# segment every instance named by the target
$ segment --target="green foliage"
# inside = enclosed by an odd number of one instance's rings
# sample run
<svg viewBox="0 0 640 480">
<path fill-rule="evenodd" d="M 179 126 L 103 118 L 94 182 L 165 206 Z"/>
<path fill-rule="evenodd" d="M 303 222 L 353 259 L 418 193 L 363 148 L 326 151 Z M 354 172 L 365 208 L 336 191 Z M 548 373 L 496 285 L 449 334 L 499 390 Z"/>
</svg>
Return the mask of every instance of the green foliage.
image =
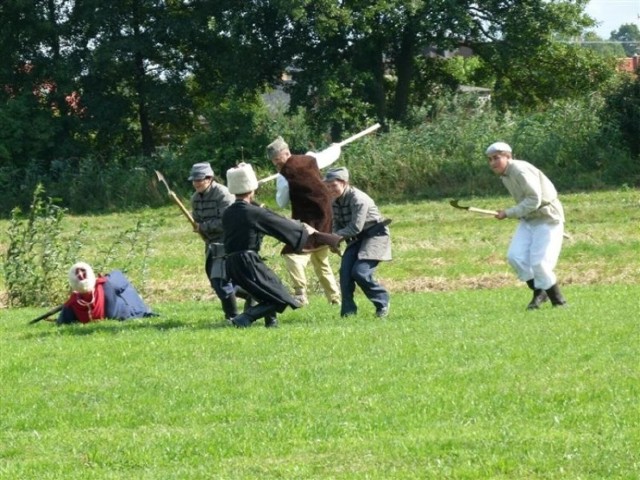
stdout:
<svg viewBox="0 0 640 480">
<path fill-rule="evenodd" d="M 611 32 L 611 40 L 619 41 L 621 44 L 627 57 L 631 57 L 634 55 L 640 55 L 640 28 L 635 24 L 629 23 L 620 26 L 618 30 Z"/>
<path fill-rule="evenodd" d="M 346 322 L 322 303 L 282 315 L 281 328 L 273 333 L 259 326 L 240 331 L 211 322 L 209 305 L 196 302 L 158 304 L 159 318 L 55 328 L 47 324 L 25 325 L 29 310 L 9 310 L 0 327 L 4 341 L 0 365 L 4 387 L 12 393 L 3 397 L 0 435 L 3 475 L 8 478 L 112 479 L 116 478 L 265 479 L 434 479 L 451 478 L 602 479 L 621 480 L 635 477 L 635 453 L 639 448 L 637 405 L 637 324 L 632 314 L 640 289 L 637 285 L 570 287 L 571 308 L 528 312 L 518 309 L 524 291 L 512 288 L 396 294 L 390 319 L 381 322 L 368 314 Z"/>
<path fill-rule="evenodd" d="M 592 189 L 609 185 L 638 184 L 639 167 L 637 160 L 637 124 L 634 103 L 637 82 L 630 77 L 611 86 L 606 97 L 596 94 L 577 99 L 551 102 L 547 107 L 535 110 L 498 112 L 486 101 L 471 94 L 442 94 L 431 101 L 431 108 L 413 109 L 404 124 L 390 124 L 386 130 L 364 138 L 344 148 L 340 162 L 348 165 L 356 182 L 374 196 L 399 200 L 414 197 L 440 198 L 453 195 L 495 193 L 497 187 L 485 161 L 483 152 L 487 145 L 499 139 L 510 142 L 518 156 L 539 166 L 563 189 Z M 42 164 L 33 163 L 23 168 L 0 166 L 0 185 L 5 193 L 0 200 L 0 210 L 8 212 L 17 205 L 24 209 L 30 204 L 30 191 L 42 182 L 49 192 L 74 213 L 113 211 L 166 204 L 168 200 L 163 186 L 156 183 L 154 170 L 161 171 L 175 192 L 187 200 L 193 187 L 186 179 L 190 166 L 197 161 L 211 161 L 220 182 L 225 183 L 225 171 L 241 159 L 254 164 L 260 177 L 273 173 L 273 167 L 264 154 L 266 145 L 279 134 L 286 139 L 294 152 L 322 149 L 373 123 L 360 125 L 335 137 L 326 132 L 316 134 L 307 122 L 305 111 L 270 110 L 259 104 L 230 104 L 235 106 L 214 119 L 243 117 L 250 126 L 236 131 L 237 140 L 231 141 L 234 129 L 215 129 L 212 122 L 207 128 L 211 135 L 197 135 L 187 148 L 160 148 L 152 158 L 134 157 L 108 162 L 99 157 L 53 161 L 49 170 Z M 260 189 L 268 195 L 269 185 Z"/>
<path fill-rule="evenodd" d="M 414 128 L 406 129 L 393 124 L 388 132 L 375 138 L 365 138 L 344 149 L 341 161 L 349 167 L 354 183 L 375 196 L 397 200 L 414 197 L 439 198 L 448 196 L 485 195 L 498 192 L 501 187 L 487 167 L 484 152 L 489 144 L 499 139 L 511 143 L 517 157 L 531 162 L 543 169 L 554 181 L 557 187 L 566 190 L 587 189 L 628 182 L 636 185 L 640 168 L 613 130 L 602 121 L 600 113 L 604 107 L 602 98 L 596 95 L 577 100 L 553 102 L 546 110 L 537 112 L 496 114 L 489 105 L 480 103 L 471 96 L 442 96 L 430 111 L 420 110 L 413 113 Z"/>
<path fill-rule="evenodd" d="M 605 106 L 601 112 L 601 116 L 609 127 L 605 133 L 611 135 L 615 138 L 619 135 L 621 140 L 636 159 L 640 161 L 640 69 L 635 76 L 627 75 L 623 75 L 618 85 L 614 86 L 606 96 Z M 623 165 L 621 169 L 625 169 Z"/>
<path fill-rule="evenodd" d="M 266 106 L 258 95 L 241 95 L 234 92 L 219 98 L 208 97 L 203 113 L 200 130 L 189 139 L 181 155 L 188 160 L 188 164 L 206 161 L 211 163 L 214 171 L 224 178 L 225 171 L 243 161 L 255 163 L 255 159 L 264 160 L 264 148 L 269 142 L 261 128 L 260 122 L 266 115 Z"/>
<path fill-rule="evenodd" d="M 12 306 L 50 306 L 62 303 L 68 290 L 66 271 L 72 264 L 82 259 L 81 252 L 87 261 L 90 254 L 95 272 L 107 273 L 114 268 L 128 273 L 139 290 L 143 293 L 148 277 L 148 263 L 155 232 L 161 223 L 155 220 L 138 220 L 133 227 L 125 229 L 115 228 L 116 235 L 110 243 L 102 239 L 94 239 L 95 245 L 88 246 L 86 240 L 89 236 L 87 224 L 82 222 L 74 233 L 63 225 L 67 210 L 57 205 L 51 197 L 45 197 L 44 187 L 39 183 L 33 194 L 33 199 L 28 213 L 24 216 L 19 208 L 14 208 L 7 231 L 8 243 L 2 266 L 8 302 Z"/>
<path fill-rule="evenodd" d="M 584 48 L 589 49 L 604 57 L 609 58 L 618 59 L 626 56 L 622 44 L 609 42 L 605 41 L 594 32 L 587 32 L 583 35 L 582 42 L 579 44 Z"/>
<path fill-rule="evenodd" d="M 56 205 L 51 197 L 44 198 L 44 188 L 39 183 L 33 194 L 33 199 L 28 213 L 25 218 L 19 208 L 13 209 L 8 231 L 9 242 L 3 263 L 3 271 L 9 304 L 13 306 L 50 306 L 61 303 L 66 287 L 66 275 L 61 275 L 75 260 L 82 245 L 84 227 L 69 239 L 63 235 L 62 221 L 66 211 Z"/>
</svg>

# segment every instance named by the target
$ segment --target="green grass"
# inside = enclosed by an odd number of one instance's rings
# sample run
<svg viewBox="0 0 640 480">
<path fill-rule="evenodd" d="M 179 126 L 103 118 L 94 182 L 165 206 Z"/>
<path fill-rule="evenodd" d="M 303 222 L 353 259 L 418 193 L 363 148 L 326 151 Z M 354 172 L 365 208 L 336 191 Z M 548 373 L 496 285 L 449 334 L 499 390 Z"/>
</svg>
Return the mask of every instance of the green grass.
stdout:
<svg viewBox="0 0 640 480">
<path fill-rule="evenodd" d="M 573 240 L 566 243 L 558 270 L 570 307 L 524 311 L 530 296 L 504 265 L 504 252 L 514 225 L 454 210 L 444 202 L 381 206 L 393 222 L 395 261 L 380 267 L 380 277 L 392 287 L 392 314 L 382 322 L 360 295 L 361 315 L 345 320 L 316 293 L 309 307 L 280 315 L 281 328 L 267 331 L 260 324 L 243 331 L 224 326 L 219 304 L 213 300 L 202 272 L 202 246 L 173 209 L 91 218 L 102 223 L 100 238 L 106 242 L 116 229 L 142 215 L 160 216 L 164 223 L 156 233 L 146 294 L 160 318 L 59 328 L 45 322 L 27 325 L 42 309 L 3 309 L 0 327 L 0 479 L 239 479 L 380 478 L 485 479 L 635 479 L 640 475 L 640 329 L 637 317 L 640 294 L 639 231 L 640 208 L 637 191 L 569 195 L 565 201 Z M 478 207 L 497 208 L 508 200 L 501 198 L 468 199 Z M 268 243 L 266 255 L 280 269 L 275 244 Z"/>
</svg>

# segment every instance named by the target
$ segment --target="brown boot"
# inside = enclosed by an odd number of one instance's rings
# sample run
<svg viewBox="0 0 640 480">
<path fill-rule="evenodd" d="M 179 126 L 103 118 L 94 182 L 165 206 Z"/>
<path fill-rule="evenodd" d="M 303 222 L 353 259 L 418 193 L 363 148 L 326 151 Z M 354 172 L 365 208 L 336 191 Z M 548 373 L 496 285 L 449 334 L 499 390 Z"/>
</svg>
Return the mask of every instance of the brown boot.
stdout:
<svg viewBox="0 0 640 480">
<path fill-rule="evenodd" d="M 557 284 L 553 285 L 553 286 L 546 290 L 546 292 L 551 302 L 554 307 L 558 307 L 565 306 L 567 303 L 560 290 Z"/>
<path fill-rule="evenodd" d="M 548 300 L 548 295 L 544 290 L 535 288 L 533 279 L 526 282 L 529 287 L 533 292 L 533 297 L 527 306 L 527 310 L 532 310 L 539 309 L 542 304 Z"/>
</svg>

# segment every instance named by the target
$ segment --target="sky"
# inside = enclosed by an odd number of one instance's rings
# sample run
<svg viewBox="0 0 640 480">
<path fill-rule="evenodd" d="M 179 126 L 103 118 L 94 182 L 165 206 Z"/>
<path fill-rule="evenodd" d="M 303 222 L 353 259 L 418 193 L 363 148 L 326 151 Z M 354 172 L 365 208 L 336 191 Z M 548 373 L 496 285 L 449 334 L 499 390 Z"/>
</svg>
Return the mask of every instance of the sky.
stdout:
<svg viewBox="0 0 640 480">
<path fill-rule="evenodd" d="M 612 30 L 617 30 L 622 24 L 636 24 L 640 29 L 640 18 L 637 17 L 640 15 L 640 0 L 590 0 L 585 10 L 586 13 L 601 24 L 595 28 L 596 33 L 603 39 L 609 39 Z"/>
</svg>

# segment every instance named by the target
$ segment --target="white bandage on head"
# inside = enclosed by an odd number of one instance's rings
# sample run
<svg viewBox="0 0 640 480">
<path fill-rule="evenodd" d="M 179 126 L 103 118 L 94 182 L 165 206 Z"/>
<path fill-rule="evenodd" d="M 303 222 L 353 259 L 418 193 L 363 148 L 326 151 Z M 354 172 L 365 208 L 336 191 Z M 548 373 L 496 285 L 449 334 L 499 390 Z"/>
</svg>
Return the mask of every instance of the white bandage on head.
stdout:
<svg viewBox="0 0 640 480">
<path fill-rule="evenodd" d="M 70 286 L 72 290 L 81 293 L 88 293 L 93 291 L 95 287 L 96 279 L 94 272 L 91 266 L 84 262 L 77 262 L 70 268 L 68 276 Z"/>
</svg>

